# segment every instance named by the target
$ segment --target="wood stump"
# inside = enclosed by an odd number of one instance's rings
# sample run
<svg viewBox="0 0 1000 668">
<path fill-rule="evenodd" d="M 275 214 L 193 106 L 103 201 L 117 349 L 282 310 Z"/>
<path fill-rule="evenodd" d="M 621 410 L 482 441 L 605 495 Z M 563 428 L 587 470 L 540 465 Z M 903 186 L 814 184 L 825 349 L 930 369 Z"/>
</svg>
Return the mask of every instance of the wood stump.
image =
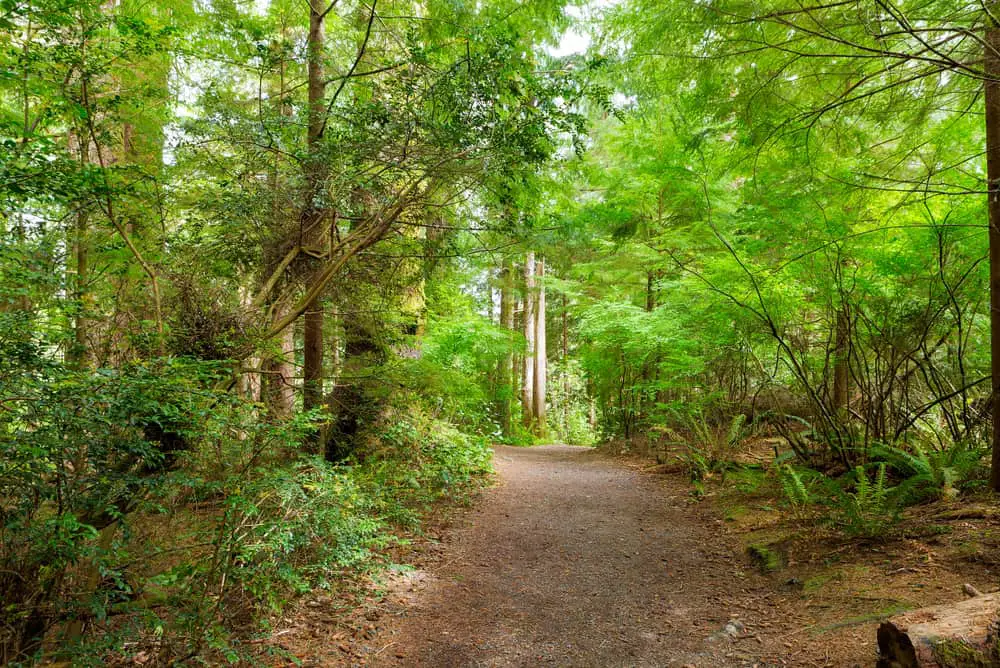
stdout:
<svg viewBox="0 0 1000 668">
<path fill-rule="evenodd" d="M 1000 667 L 1000 592 L 978 596 L 955 603 L 923 608 L 902 614 L 881 624 L 877 633 L 879 655 L 878 668 L 983 668 Z"/>
</svg>

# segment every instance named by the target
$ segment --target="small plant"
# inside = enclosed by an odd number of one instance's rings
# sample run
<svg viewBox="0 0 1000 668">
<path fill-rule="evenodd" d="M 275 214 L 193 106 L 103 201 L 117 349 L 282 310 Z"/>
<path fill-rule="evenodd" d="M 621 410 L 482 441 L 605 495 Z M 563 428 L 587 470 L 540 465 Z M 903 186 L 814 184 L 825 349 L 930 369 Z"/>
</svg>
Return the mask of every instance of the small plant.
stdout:
<svg viewBox="0 0 1000 668">
<path fill-rule="evenodd" d="M 976 473 L 982 470 L 981 452 L 962 443 L 956 443 L 945 449 L 928 451 L 917 445 L 911 446 L 912 452 L 902 448 L 876 444 L 872 450 L 872 458 L 885 461 L 903 480 L 895 490 L 900 505 L 908 505 L 931 499 L 953 499 L 958 496 L 960 487 L 975 477 Z"/>
<path fill-rule="evenodd" d="M 779 468 L 779 479 L 786 499 L 797 514 L 801 514 L 804 509 L 815 501 L 810 491 L 803 480 L 802 476 L 791 465 L 785 464 Z"/>
<path fill-rule="evenodd" d="M 882 462 L 877 465 L 874 476 L 870 479 L 863 465 L 855 467 L 853 475 L 855 481 L 854 490 L 841 496 L 833 522 L 848 536 L 866 538 L 882 538 L 898 520 L 899 516 L 898 507 L 890 501 L 890 489 L 887 484 L 886 464 Z"/>
</svg>

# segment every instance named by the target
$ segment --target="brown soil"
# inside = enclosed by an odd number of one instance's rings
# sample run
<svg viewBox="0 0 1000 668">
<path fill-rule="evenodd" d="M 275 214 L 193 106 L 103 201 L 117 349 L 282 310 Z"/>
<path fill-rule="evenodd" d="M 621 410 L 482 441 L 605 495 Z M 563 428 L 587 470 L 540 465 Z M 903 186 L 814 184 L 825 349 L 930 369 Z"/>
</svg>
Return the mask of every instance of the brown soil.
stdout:
<svg viewBox="0 0 1000 668">
<path fill-rule="evenodd" d="M 391 596 L 398 618 L 385 627 L 368 661 L 381 666 L 742 666 L 789 665 L 801 646 L 812 641 L 796 636 L 804 628 L 769 579 L 757 573 L 727 537 L 722 520 L 689 503 L 689 488 L 679 479 L 644 474 L 585 447 L 547 446 L 527 449 L 497 447 L 495 462 L 501 481 L 449 536 L 442 558 L 430 574 L 410 578 L 408 597 Z"/>
<path fill-rule="evenodd" d="M 675 466 L 649 466 L 649 460 L 612 456 L 587 448 L 547 446 L 528 449 L 497 447 L 495 461 L 499 481 L 440 536 L 437 529 L 396 560 L 412 563 L 416 569 L 388 575 L 360 596 L 363 602 L 308 600 L 289 620 L 278 645 L 299 657 L 306 666 L 422 666 L 446 668 L 472 666 L 667 666 L 704 668 L 730 666 L 871 666 L 875 659 L 875 630 L 880 620 L 907 609 L 960 600 L 966 581 L 984 592 L 996 590 L 996 570 L 1000 565 L 1000 511 L 991 501 L 938 503 L 913 509 L 895 534 L 883 542 L 850 541 L 810 519 L 779 510 L 780 492 L 764 472 L 751 491 L 740 491 L 738 479 L 709 480 L 704 497 L 695 499 L 690 482 Z M 748 545 L 770 545 L 782 558 L 780 569 L 764 574 L 747 557 Z"/>
</svg>

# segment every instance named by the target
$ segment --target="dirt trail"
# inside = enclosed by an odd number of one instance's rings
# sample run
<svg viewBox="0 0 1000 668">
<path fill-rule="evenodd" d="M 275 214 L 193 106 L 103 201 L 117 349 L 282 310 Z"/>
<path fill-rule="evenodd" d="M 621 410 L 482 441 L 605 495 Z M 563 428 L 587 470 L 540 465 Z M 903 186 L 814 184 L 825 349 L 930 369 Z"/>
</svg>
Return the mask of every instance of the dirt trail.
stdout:
<svg viewBox="0 0 1000 668">
<path fill-rule="evenodd" d="M 377 655 L 368 659 L 379 666 L 724 666 L 825 665 L 800 653 L 798 644 L 815 642 L 798 636 L 800 622 L 788 616 L 794 607 L 727 542 L 719 522 L 688 502 L 688 488 L 679 481 L 638 472 L 589 449 L 558 446 L 525 449 L 497 447 L 495 462 L 501 481 L 450 533 L 438 563 L 414 577 L 397 603 L 395 619 L 385 620 Z"/>
</svg>

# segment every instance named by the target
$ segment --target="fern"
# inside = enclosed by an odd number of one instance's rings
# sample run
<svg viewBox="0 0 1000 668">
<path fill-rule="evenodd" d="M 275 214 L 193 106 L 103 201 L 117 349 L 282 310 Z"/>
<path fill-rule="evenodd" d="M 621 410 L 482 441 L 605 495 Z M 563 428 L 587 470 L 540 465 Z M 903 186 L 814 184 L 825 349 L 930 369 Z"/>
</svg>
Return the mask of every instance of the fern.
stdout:
<svg viewBox="0 0 1000 668">
<path fill-rule="evenodd" d="M 840 503 L 838 523 L 843 531 L 848 535 L 869 538 L 882 538 L 899 517 L 898 507 L 890 501 L 891 489 L 887 482 L 887 467 L 885 462 L 880 462 L 873 479 L 870 479 L 863 466 L 858 466 L 854 469 L 855 489 L 841 498 Z"/>
<path fill-rule="evenodd" d="M 747 430 L 746 427 L 746 415 L 741 413 L 734 416 L 730 422 L 729 429 L 726 436 L 726 444 L 731 447 L 737 445 L 745 438 Z"/>
<path fill-rule="evenodd" d="M 812 495 L 799 474 L 795 469 L 786 464 L 779 469 L 780 482 L 786 498 L 795 510 L 799 510 L 813 502 Z"/>
<path fill-rule="evenodd" d="M 896 493 L 901 504 L 905 505 L 919 502 L 927 499 L 946 498 L 954 498 L 958 493 L 958 487 L 973 477 L 981 465 L 979 452 L 958 442 L 945 450 L 928 452 L 918 445 L 911 446 L 912 452 L 900 448 L 882 445 L 873 446 L 872 453 L 874 458 L 884 460 L 902 479 Z"/>
</svg>

